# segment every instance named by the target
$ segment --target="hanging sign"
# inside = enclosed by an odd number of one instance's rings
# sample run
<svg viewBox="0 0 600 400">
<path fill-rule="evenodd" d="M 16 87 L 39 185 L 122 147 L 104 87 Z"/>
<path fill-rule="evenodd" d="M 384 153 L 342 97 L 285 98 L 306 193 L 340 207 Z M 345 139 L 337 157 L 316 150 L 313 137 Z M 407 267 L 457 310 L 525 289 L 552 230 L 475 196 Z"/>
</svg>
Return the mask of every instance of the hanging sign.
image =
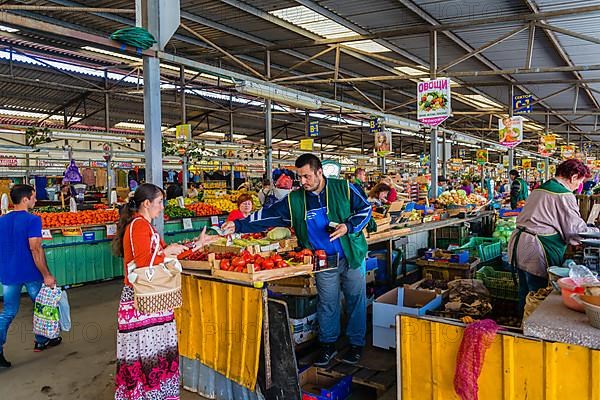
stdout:
<svg viewBox="0 0 600 400">
<path fill-rule="evenodd" d="M 314 140 L 312 139 L 301 139 L 300 142 L 300 150 L 308 151 L 312 151 L 313 149 Z"/>
<path fill-rule="evenodd" d="M 544 162 L 537 162 L 537 168 L 539 172 L 543 172 L 545 171 L 546 163 Z"/>
<path fill-rule="evenodd" d="M 100 168 L 107 168 L 107 162 L 92 161 L 91 163 L 91 167 Z"/>
<path fill-rule="evenodd" d="M 508 167 L 509 165 L 509 156 L 507 155 L 503 155 L 502 158 L 503 161 L 502 164 L 504 167 Z"/>
<path fill-rule="evenodd" d="M 466 156 L 466 149 L 461 148 L 460 150 L 459 148 L 459 158 L 460 158 L 464 159 Z"/>
<path fill-rule="evenodd" d="M 430 156 L 431 155 L 422 153 L 422 154 L 419 155 L 419 163 L 421 167 L 426 167 L 430 165 Z"/>
<path fill-rule="evenodd" d="M 530 159 L 523 158 L 522 160 L 522 164 L 521 164 L 523 169 L 527 169 L 531 168 L 532 164 L 532 160 Z"/>
<path fill-rule="evenodd" d="M 575 146 L 573 145 L 564 145 L 562 146 L 561 147 L 561 156 L 564 160 L 569 159 L 571 159 L 575 157 Z"/>
<path fill-rule="evenodd" d="M 383 130 L 383 131 L 375 133 L 375 143 L 374 150 L 375 156 L 380 157 L 384 157 L 392 153 L 392 135 L 391 131 L 387 130 Z"/>
<path fill-rule="evenodd" d="M 186 141 L 191 141 L 192 136 L 191 133 L 191 124 L 182 124 L 176 126 L 176 138 L 177 140 Z"/>
<path fill-rule="evenodd" d="M 486 149 L 478 149 L 480 150 L 476 150 L 476 162 L 479 164 L 484 164 L 488 162 L 488 150 Z"/>
<path fill-rule="evenodd" d="M 326 160 L 322 162 L 323 170 L 323 175 L 328 178 L 339 178 L 340 176 L 341 168 L 341 164 L 335 161 L 331 160 Z"/>
<path fill-rule="evenodd" d="M 522 114 L 531 113 L 532 111 L 533 95 L 529 94 L 524 95 L 517 95 L 513 96 L 513 106 L 514 114 Z"/>
<path fill-rule="evenodd" d="M 556 173 L 556 165 L 552 164 L 553 165 L 549 165 L 549 171 L 550 175 L 555 175 Z"/>
<path fill-rule="evenodd" d="M 311 121 L 309 122 L 308 131 L 308 137 L 315 138 L 313 137 L 318 137 L 320 136 L 319 125 L 319 121 Z"/>
<path fill-rule="evenodd" d="M 383 119 L 377 116 L 370 116 L 369 123 L 369 133 L 378 133 L 383 131 Z"/>
<path fill-rule="evenodd" d="M 523 138 L 523 120 L 521 116 L 516 116 L 511 118 L 512 117 L 501 118 L 498 120 L 499 124 L 499 143 L 503 146 L 510 148 L 514 148 L 522 142 Z"/>
<path fill-rule="evenodd" d="M 423 123 L 432 126 L 437 126 L 447 119 L 451 113 L 451 91 L 449 78 L 441 78 L 424 82 L 420 82 L 417 86 L 417 119 Z"/>
</svg>

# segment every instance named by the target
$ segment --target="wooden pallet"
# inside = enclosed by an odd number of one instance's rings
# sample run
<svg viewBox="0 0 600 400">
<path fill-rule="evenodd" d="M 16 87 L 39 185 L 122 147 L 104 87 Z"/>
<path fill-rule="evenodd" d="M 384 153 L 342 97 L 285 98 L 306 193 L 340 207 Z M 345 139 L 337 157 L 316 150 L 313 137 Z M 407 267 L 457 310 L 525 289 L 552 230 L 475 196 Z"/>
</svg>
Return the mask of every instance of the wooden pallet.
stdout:
<svg viewBox="0 0 600 400">
<path fill-rule="evenodd" d="M 334 360 L 327 368 L 318 368 L 318 373 L 322 375 L 332 377 L 338 379 L 348 375 L 352 375 L 352 380 L 353 384 L 364 386 L 375 390 L 378 397 L 386 393 L 390 388 L 396 384 L 396 368 L 385 371 L 378 371 L 359 366 L 360 365 L 353 366 L 346 364 L 338 360 Z"/>
</svg>

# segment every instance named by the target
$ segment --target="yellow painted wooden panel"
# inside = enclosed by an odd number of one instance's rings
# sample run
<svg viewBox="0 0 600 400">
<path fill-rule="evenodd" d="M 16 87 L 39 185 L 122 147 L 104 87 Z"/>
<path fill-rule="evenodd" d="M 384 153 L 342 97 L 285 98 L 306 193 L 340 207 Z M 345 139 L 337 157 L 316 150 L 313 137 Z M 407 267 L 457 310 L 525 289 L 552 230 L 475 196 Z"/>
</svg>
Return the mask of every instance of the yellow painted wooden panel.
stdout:
<svg viewBox="0 0 600 400">
<path fill-rule="evenodd" d="M 600 351 L 572 345 L 549 342 L 499 333 L 486 353 L 484 363 L 479 381 L 479 398 L 487 400 L 542 400 L 581 399 L 600 400 L 600 379 L 596 379 L 600 366 Z M 406 316 L 401 316 L 401 322 L 402 390 L 403 400 L 451 400 L 458 399 L 453 384 L 456 358 L 464 330 L 461 326 Z"/>
<path fill-rule="evenodd" d="M 183 306 L 175 312 L 179 335 L 179 346 L 180 354 L 191 359 L 196 359 L 230 379 L 251 390 L 255 388 L 260 352 L 262 325 L 262 291 L 257 289 L 201 279 L 190 276 L 182 275 Z"/>
</svg>

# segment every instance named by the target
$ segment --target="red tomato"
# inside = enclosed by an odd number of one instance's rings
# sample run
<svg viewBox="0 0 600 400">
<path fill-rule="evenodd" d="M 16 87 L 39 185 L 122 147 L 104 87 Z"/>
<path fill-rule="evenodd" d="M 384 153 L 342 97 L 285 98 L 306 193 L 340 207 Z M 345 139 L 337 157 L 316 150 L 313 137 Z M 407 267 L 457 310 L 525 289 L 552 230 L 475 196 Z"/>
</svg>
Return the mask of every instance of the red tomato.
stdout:
<svg viewBox="0 0 600 400">
<path fill-rule="evenodd" d="M 246 261 L 241 257 L 234 257 L 231 262 L 231 264 L 232 268 L 241 270 L 246 265 Z"/>
<path fill-rule="evenodd" d="M 241 253 L 243 254 L 241 255 L 245 262 L 248 263 L 251 261 L 252 261 L 253 257 L 251 254 L 245 251 L 245 252 Z"/>
<path fill-rule="evenodd" d="M 274 268 L 274 264 L 273 260 L 269 259 L 265 259 L 263 263 L 263 268 L 266 270 L 270 270 Z"/>
<path fill-rule="evenodd" d="M 278 254 L 274 254 L 276 255 L 271 256 L 271 260 L 276 263 L 281 261 L 283 260 L 281 256 Z"/>
<path fill-rule="evenodd" d="M 223 270 L 227 271 L 231 269 L 230 260 L 228 259 L 222 259 L 220 262 L 220 269 Z"/>
<path fill-rule="evenodd" d="M 260 267 L 262 266 L 265 260 L 262 256 L 258 255 L 257 255 L 254 261 L 254 265 Z"/>
</svg>

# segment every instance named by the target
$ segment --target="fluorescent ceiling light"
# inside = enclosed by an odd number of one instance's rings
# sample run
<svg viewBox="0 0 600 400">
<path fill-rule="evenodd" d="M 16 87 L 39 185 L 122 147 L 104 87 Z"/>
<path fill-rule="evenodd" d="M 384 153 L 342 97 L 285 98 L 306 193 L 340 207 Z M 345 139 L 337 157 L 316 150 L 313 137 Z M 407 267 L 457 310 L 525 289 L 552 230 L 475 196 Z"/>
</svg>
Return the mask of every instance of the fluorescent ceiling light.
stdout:
<svg viewBox="0 0 600 400">
<path fill-rule="evenodd" d="M 364 151 L 360 148 L 352 147 L 348 147 L 344 149 L 345 151 L 354 152 L 360 152 Z"/>
<path fill-rule="evenodd" d="M 500 104 L 495 101 L 488 98 L 479 94 L 456 94 L 458 97 L 471 103 L 477 107 L 484 109 L 502 109 L 503 105 Z"/>
<path fill-rule="evenodd" d="M 201 134 L 200 136 L 205 137 L 210 137 L 215 138 L 224 139 L 226 135 L 225 133 L 219 132 L 208 131 Z M 233 134 L 233 139 L 243 139 L 247 137 L 247 135 Z"/>
<path fill-rule="evenodd" d="M 289 140 L 275 139 L 271 142 L 273 142 L 273 144 L 284 145 L 292 145 L 297 144 L 300 142 L 295 140 Z"/>
<path fill-rule="evenodd" d="M 321 101 L 312 97 L 305 95 L 300 92 L 293 91 L 278 87 L 273 85 L 269 85 L 251 81 L 243 81 L 236 84 L 236 89 L 241 93 L 281 102 L 289 105 L 307 109 L 319 109 L 321 106 Z"/>
<path fill-rule="evenodd" d="M 329 39 L 360 35 L 359 33 L 347 28 L 331 19 L 304 6 L 296 6 L 273 11 L 270 14 L 293 24 L 322 37 Z M 372 53 L 383 52 L 391 51 L 386 47 L 371 40 L 352 41 L 342 44 L 345 46 Z"/>
<path fill-rule="evenodd" d="M 64 121 L 64 115 L 50 115 L 46 113 L 35 112 L 27 111 L 23 111 L 7 109 L 0 109 L 0 116 L 11 116 L 22 117 L 30 119 L 46 119 Z M 71 120 L 74 121 L 78 121 L 82 118 L 72 117 Z"/>
<path fill-rule="evenodd" d="M 138 130 L 142 131 L 145 129 L 145 125 L 140 123 L 128 122 L 119 122 L 114 126 L 115 128 L 124 129 Z M 161 126 L 161 131 L 175 131 L 175 128 L 170 129 L 164 126 Z"/>
<path fill-rule="evenodd" d="M 19 32 L 19 29 L 14 28 L 2 25 L 0 25 L 0 31 L 11 33 Z"/>
<path fill-rule="evenodd" d="M 417 76 L 419 75 L 428 74 L 428 70 L 420 70 L 407 66 L 400 66 L 393 68 L 404 74 L 412 76 Z"/>
<path fill-rule="evenodd" d="M 65 139 L 86 140 L 99 141 L 122 142 L 130 142 L 130 140 L 124 137 L 111 135 L 96 135 L 92 133 L 88 134 L 72 132 L 52 132 L 50 137 L 57 139 Z M 74 149 L 75 152 L 79 149 Z"/>
</svg>

